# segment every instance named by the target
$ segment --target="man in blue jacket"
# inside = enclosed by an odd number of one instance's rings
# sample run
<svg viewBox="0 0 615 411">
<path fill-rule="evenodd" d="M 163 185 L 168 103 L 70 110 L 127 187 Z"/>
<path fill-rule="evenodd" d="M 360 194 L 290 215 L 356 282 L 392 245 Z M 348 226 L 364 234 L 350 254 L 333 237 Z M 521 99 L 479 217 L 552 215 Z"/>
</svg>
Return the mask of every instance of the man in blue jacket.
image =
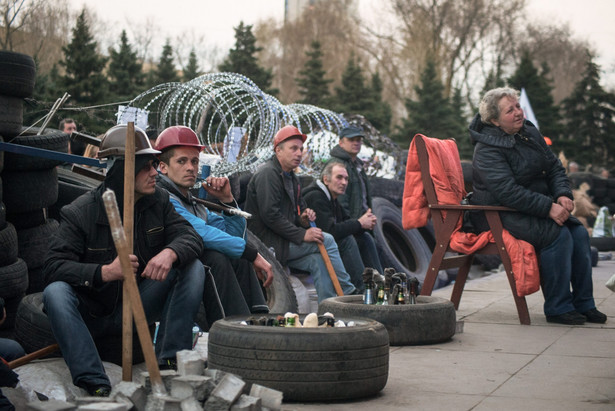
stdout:
<svg viewBox="0 0 615 411">
<path fill-rule="evenodd" d="M 199 153 L 202 149 L 196 133 L 186 126 L 172 126 L 162 131 L 156 140 L 156 149 L 161 150 L 159 170 L 161 174 L 157 180 L 157 184 L 168 191 L 172 202 L 178 213 L 188 220 L 203 240 L 205 248 L 200 260 L 209 267 L 213 276 L 214 285 L 206 279 L 203 301 L 209 327 L 215 321 L 226 316 L 268 312 L 268 308 L 257 276 L 264 281 L 264 286 L 268 287 L 274 281 L 271 266 L 245 239 L 247 221 L 241 216 L 214 213 L 195 201 L 190 192 L 196 181 L 199 163 Z M 228 178 L 218 177 L 208 177 L 203 187 L 210 195 L 219 200 L 221 204 L 238 207 L 232 195 Z M 219 296 L 220 304 L 216 301 Z"/>
</svg>

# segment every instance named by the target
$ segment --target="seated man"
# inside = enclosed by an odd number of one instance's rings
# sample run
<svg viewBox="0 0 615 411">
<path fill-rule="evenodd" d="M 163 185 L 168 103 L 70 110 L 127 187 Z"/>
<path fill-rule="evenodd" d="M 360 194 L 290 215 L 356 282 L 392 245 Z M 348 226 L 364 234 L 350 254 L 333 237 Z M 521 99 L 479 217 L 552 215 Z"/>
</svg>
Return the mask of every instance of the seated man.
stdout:
<svg viewBox="0 0 615 411">
<path fill-rule="evenodd" d="M 102 197 L 104 190 L 114 190 L 121 211 L 123 202 L 125 138 L 127 126 L 121 125 L 109 129 L 101 141 L 99 158 L 107 157 L 112 165 L 101 185 L 62 208 L 60 226 L 50 241 L 50 246 L 44 268 L 44 274 L 47 284 L 43 296 L 44 306 L 53 332 L 70 371 L 74 384 L 85 389 L 91 396 L 109 396 L 110 384 L 94 342 L 99 337 L 122 333 L 122 269 L 113 241 Z M 204 280 L 203 266 L 198 259 L 203 247 L 202 241 L 190 224 L 175 211 L 167 192 L 156 187 L 155 182 L 158 151 L 154 150 L 143 131 L 135 128 L 134 253 L 130 257 L 148 324 L 161 321 L 155 349 L 159 363 L 165 368 L 174 367 L 176 351 L 192 348 L 192 327 L 202 296 Z"/>
<path fill-rule="evenodd" d="M 330 151 L 331 161 L 340 161 L 345 164 L 349 179 L 348 184 L 344 193 L 338 197 L 338 201 L 350 218 L 354 219 L 358 219 L 368 211 L 372 206 L 372 201 L 370 191 L 370 184 L 366 174 L 364 164 L 358 155 L 361 149 L 364 132 L 360 127 L 350 125 L 344 128 L 340 131 L 339 138 L 339 144 Z M 378 254 L 372 255 L 370 250 L 373 242 L 373 237 L 369 238 L 365 236 L 355 237 L 365 265 L 375 269 L 381 273 L 383 272 L 382 266 Z"/>
<path fill-rule="evenodd" d="M 374 255 L 377 259 L 377 252 L 374 240 L 366 230 L 372 230 L 378 218 L 369 209 L 358 219 L 351 219 L 336 199 L 345 192 L 348 182 L 348 175 L 344 163 L 335 160 L 327 163 L 321 175 L 321 180 L 317 180 L 305 189 L 304 196 L 307 205 L 316 212 L 316 225 L 326 232 L 332 234 L 337 243 L 343 263 L 351 277 L 352 282 L 358 290 L 363 291 L 363 285 L 362 274 L 369 261 L 374 260 Z M 359 236 L 369 247 L 371 258 L 362 259 L 366 257 L 360 252 L 356 240 Z"/>
<path fill-rule="evenodd" d="M 253 215 L 248 222 L 248 228 L 268 246 L 274 248 L 276 257 L 283 265 L 309 272 L 313 278 L 319 301 L 337 295 L 323 259 L 316 244 L 324 244 L 344 294 L 351 294 L 357 291 L 344 267 L 335 241 L 331 235 L 316 227 L 310 227 L 310 221 L 314 221 L 316 217 L 314 211 L 306 207 L 302 196 L 299 181 L 293 171 L 300 163 L 302 156 L 303 144 L 308 137 L 293 126 L 286 126 L 278 131 L 274 139 L 274 147 L 275 155 L 255 172 L 248 185 L 245 209 Z"/>
<path fill-rule="evenodd" d="M 215 287 L 211 286 L 206 278 L 203 300 L 209 327 L 216 320 L 232 315 L 248 315 L 252 313 L 268 313 L 268 308 L 257 275 L 263 280 L 267 288 L 273 281 L 271 265 L 251 246 L 244 239 L 246 228 L 245 218 L 239 216 L 213 213 L 193 198 L 189 190 L 195 183 L 198 171 L 199 153 L 202 149 L 196 133 L 186 126 L 173 126 L 162 131 L 156 142 L 156 149 L 161 150 L 159 170 L 161 174 L 157 179 L 157 184 L 168 191 L 172 202 L 179 214 L 188 220 L 202 238 L 205 248 L 200 260 L 210 268 L 214 279 Z M 228 178 L 208 177 L 204 189 L 223 204 L 237 207 L 231 192 Z M 217 289 L 222 307 L 217 304 L 216 291 Z"/>
</svg>

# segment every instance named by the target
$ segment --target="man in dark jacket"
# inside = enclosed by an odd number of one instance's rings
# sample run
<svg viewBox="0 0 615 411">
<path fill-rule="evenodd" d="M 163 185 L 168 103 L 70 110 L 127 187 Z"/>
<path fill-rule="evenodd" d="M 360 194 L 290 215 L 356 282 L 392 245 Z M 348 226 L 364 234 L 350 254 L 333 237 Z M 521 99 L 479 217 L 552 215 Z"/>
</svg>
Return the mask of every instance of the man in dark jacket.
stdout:
<svg viewBox="0 0 615 411">
<path fill-rule="evenodd" d="M 314 211 L 306 207 L 298 179 L 293 171 L 301 162 L 303 146 L 307 136 L 293 126 L 286 126 L 279 130 L 274 139 L 275 156 L 257 170 L 248 184 L 245 208 L 253 216 L 248 222 L 248 228 L 268 246 L 273 247 L 276 257 L 282 265 L 308 272 L 312 275 L 319 301 L 336 295 L 333 285 L 322 257 L 316 243 L 324 244 L 344 294 L 351 294 L 356 291 L 344 267 L 335 241 L 331 235 L 316 227 L 310 227 L 310 221 L 314 221 L 316 217 Z"/>
<path fill-rule="evenodd" d="M 207 277 L 204 291 L 203 300 L 208 326 L 225 316 L 238 315 L 249 315 L 253 313 L 265 313 L 269 312 L 257 275 L 263 280 L 265 288 L 269 286 L 273 280 L 271 265 L 245 240 L 246 228 L 246 221 L 244 217 L 224 213 L 220 214 L 212 212 L 193 198 L 190 192 L 196 181 L 199 162 L 199 153 L 203 148 L 195 132 L 184 126 L 172 126 L 161 132 L 156 142 L 156 149 L 161 150 L 159 170 L 161 174 L 157 179 L 157 184 L 169 192 L 171 201 L 177 212 L 181 215 L 193 226 L 204 242 L 204 251 L 199 259 L 209 268 L 213 278 Z M 228 177 L 210 177 L 202 187 L 209 193 L 210 202 L 217 200 L 222 204 L 237 208 L 237 204 L 231 192 Z"/>
<path fill-rule="evenodd" d="M 107 157 L 113 163 L 100 187 L 83 195 L 62 209 L 60 227 L 52 238 L 44 269 L 47 286 L 44 291 L 43 300 L 52 330 L 71 373 L 74 384 L 85 389 L 92 396 L 109 396 L 110 384 L 94 342 L 99 337 L 114 334 L 122 335 L 122 270 L 114 245 L 102 197 L 104 191 L 109 188 L 115 192 L 119 204 L 123 204 L 124 163 L 123 159 L 126 130 L 126 126 L 115 126 L 106 133 L 101 143 L 99 157 Z M 155 354 L 162 366 L 173 367 L 176 351 L 192 348 L 192 325 L 202 297 L 204 278 L 203 265 L 196 259 L 202 250 L 202 241 L 189 223 L 176 212 L 166 192 L 155 186 L 157 158 L 144 132 L 136 128 L 135 157 L 134 253 L 129 256 L 136 278 L 144 310 L 149 324 L 160 321 Z"/>
<path fill-rule="evenodd" d="M 348 126 L 341 130 L 339 136 L 339 145 L 334 147 L 330 153 L 331 157 L 331 161 L 340 161 L 344 163 L 348 174 L 348 183 L 345 194 L 339 196 L 338 201 L 351 219 L 358 219 L 370 210 L 371 213 L 372 202 L 367 174 L 365 173 L 363 161 L 357 157 L 361 149 L 364 132 L 360 127 L 354 126 Z M 373 238 L 369 238 L 362 236 L 360 237 L 355 237 L 361 253 L 364 257 L 364 262 L 366 266 L 371 267 L 382 273 L 382 266 L 380 261 L 378 255 L 372 255 L 371 248 L 373 244 Z"/>
<path fill-rule="evenodd" d="M 321 179 L 317 180 L 305 189 L 304 196 L 307 205 L 316 212 L 316 225 L 324 231 L 332 234 L 337 244 L 344 264 L 356 288 L 363 292 L 362 275 L 366 265 L 365 261 L 378 261 L 376 246 L 373 239 L 365 230 L 372 230 L 376 222 L 376 216 L 369 210 L 358 219 L 351 219 L 338 202 L 338 197 L 344 193 L 348 184 L 348 174 L 343 163 L 335 160 L 327 163 L 321 175 Z M 362 255 L 357 244 L 356 237 L 361 237 L 363 241 L 370 244 L 370 255 Z M 370 267 L 376 269 L 382 272 L 381 267 Z"/>
</svg>

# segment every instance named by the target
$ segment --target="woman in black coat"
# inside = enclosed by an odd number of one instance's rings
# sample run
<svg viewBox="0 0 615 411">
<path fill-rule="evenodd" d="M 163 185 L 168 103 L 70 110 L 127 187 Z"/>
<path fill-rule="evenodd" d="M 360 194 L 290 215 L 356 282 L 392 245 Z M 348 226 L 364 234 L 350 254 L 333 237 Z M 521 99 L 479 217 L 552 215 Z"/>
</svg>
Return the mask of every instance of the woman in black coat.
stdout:
<svg viewBox="0 0 615 411">
<path fill-rule="evenodd" d="M 605 323 L 607 317 L 597 310 L 593 299 L 591 253 L 588 233 L 576 218 L 570 215 L 573 209 L 572 192 L 564 168 L 546 144 L 543 137 L 534 125 L 525 119 L 519 103 L 519 92 L 510 88 L 497 88 L 487 92 L 480 103 L 479 112 L 470 125 L 470 135 L 475 146 L 473 162 L 473 186 L 472 204 L 505 206 L 516 209 L 515 213 L 501 213 L 503 225 L 514 237 L 527 241 L 534 246 L 539 256 L 541 287 L 545 298 L 544 311 L 548 322 L 579 325 L 585 322 Z M 474 225 L 481 230 L 487 229 L 483 213 L 471 215 Z"/>
</svg>

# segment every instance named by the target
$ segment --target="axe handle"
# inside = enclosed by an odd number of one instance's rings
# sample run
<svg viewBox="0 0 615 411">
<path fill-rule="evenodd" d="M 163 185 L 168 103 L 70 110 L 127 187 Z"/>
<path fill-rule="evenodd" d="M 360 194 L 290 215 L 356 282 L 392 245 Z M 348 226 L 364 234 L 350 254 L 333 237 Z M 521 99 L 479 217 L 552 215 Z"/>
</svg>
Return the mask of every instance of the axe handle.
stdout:
<svg viewBox="0 0 615 411">
<path fill-rule="evenodd" d="M 338 296 L 343 296 L 344 294 L 328 254 L 325 247 L 323 243 L 317 243 L 319 250 L 325 264 L 331 280 Z M 310 225 L 312 227 L 316 227 L 315 223 L 311 220 Z"/>
<path fill-rule="evenodd" d="M 59 344 L 53 344 L 48 346 L 26 355 L 22 357 L 16 359 L 8 363 L 9 368 L 12 369 L 19 367 L 39 358 L 43 357 L 54 352 L 59 349 Z"/>
</svg>

